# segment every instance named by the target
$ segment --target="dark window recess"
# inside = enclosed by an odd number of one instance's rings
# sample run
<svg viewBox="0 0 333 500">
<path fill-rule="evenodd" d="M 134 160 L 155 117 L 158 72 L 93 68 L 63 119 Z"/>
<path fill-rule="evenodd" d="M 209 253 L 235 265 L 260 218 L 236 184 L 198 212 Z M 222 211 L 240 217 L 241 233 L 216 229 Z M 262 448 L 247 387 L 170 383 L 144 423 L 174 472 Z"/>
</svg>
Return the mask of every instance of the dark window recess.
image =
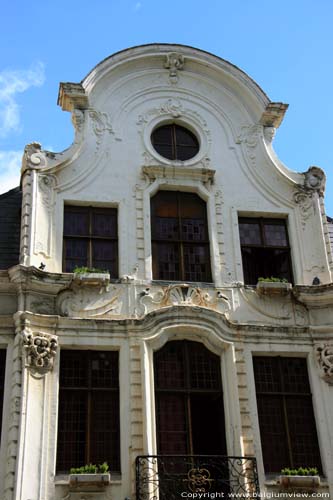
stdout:
<svg viewBox="0 0 333 500">
<path fill-rule="evenodd" d="M 84 266 L 96 268 L 104 270 L 108 270 L 113 278 L 117 277 L 118 273 L 118 252 L 117 229 L 117 210 L 113 208 L 103 208 L 85 207 L 65 206 L 64 215 L 64 234 L 63 267 L 65 272 L 71 272 L 77 266 Z"/>
<path fill-rule="evenodd" d="M 78 467 L 88 463 L 99 464 L 107 461 L 112 472 L 120 472 L 120 457 L 119 390 L 118 365 L 118 352 L 110 351 L 79 351 L 61 350 L 58 431 L 57 472 L 67 473 L 71 467 Z"/>
<path fill-rule="evenodd" d="M 239 218 L 239 227 L 244 279 L 245 284 L 255 285 L 260 277 L 266 278 L 272 276 L 277 278 L 286 279 L 290 282 L 293 282 L 289 241 L 286 224 L 286 220 L 282 219 L 248 218 Z"/>
<path fill-rule="evenodd" d="M 185 128 L 175 124 L 169 124 L 160 127 L 154 130 L 151 136 L 152 143 L 156 151 L 162 156 L 171 160 L 179 160 L 184 161 L 192 158 L 199 152 L 199 144 L 197 139 L 194 134 Z"/>
<path fill-rule="evenodd" d="M 210 252 L 206 211 L 206 203 L 195 194 L 172 191 L 159 191 L 151 200 L 152 248 L 153 270 L 153 279 L 177 281 L 181 280 L 189 282 L 211 282 Z"/>
<path fill-rule="evenodd" d="M 158 453 L 163 455 L 226 454 L 223 401 L 221 381 L 220 358 L 206 349 L 202 344 L 196 342 L 180 341 L 173 341 L 167 343 L 163 348 L 154 354 L 157 435 Z"/>
<path fill-rule="evenodd" d="M 4 390 L 5 376 L 6 356 L 6 350 L 1 348 L 0 353 L 0 444 L 1 442 L 1 438 L 2 420 L 3 406 Z"/>
<path fill-rule="evenodd" d="M 264 465 L 266 473 L 279 473 L 282 468 L 315 467 L 322 473 L 322 469 L 311 395 L 305 358 L 265 357 L 254 357 L 253 360 L 261 441 Z"/>
</svg>

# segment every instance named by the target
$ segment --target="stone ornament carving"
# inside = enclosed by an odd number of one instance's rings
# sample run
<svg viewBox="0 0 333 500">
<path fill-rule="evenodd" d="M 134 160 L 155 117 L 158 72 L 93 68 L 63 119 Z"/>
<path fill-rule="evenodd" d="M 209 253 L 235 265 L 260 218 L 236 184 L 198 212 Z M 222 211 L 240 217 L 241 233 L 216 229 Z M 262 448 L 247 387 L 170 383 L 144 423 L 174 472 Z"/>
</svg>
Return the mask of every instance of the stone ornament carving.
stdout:
<svg viewBox="0 0 333 500">
<path fill-rule="evenodd" d="M 301 218 L 301 222 L 304 230 L 306 223 L 306 221 L 310 218 L 312 211 L 313 206 L 312 197 L 312 192 L 307 192 L 303 190 L 298 190 L 294 192 L 293 197 L 295 203 L 299 206 Z"/>
<path fill-rule="evenodd" d="M 85 120 L 85 115 L 84 110 L 76 109 L 74 109 L 72 114 L 71 119 L 73 125 L 77 133 L 81 133 L 82 132 Z"/>
<path fill-rule="evenodd" d="M 244 126 L 241 129 L 241 131 L 236 140 L 236 144 L 243 144 L 245 147 L 247 155 L 251 163 L 255 168 L 256 164 L 256 156 L 255 149 L 258 145 L 259 141 L 263 139 L 263 126 L 259 124 L 254 124 L 256 125 Z"/>
<path fill-rule="evenodd" d="M 183 70 L 184 66 L 184 57 L 181 53 L 171 52 L 166 55 L 166 59 L 164 64 L 164 68 L 169 69 L 169 79 L 172 84 L 176 84 L 178 81 L 178 72 L 179 70 Z"/>
<path fill-rule="evenodd" d="M 329 385 L 333 385 L 333 345 L 323 344 L 315 348 L 315 352 L 316 358 L 318 362 L 320 371 L 321 372 L 321 376 Z"/>
<path fill-rule="evenodd" d="M 306 222 L 310 217 L 312 213 L 313 207 L 313 197 L 314 193 L 318 193 L 319 196 L 324 196 L 326 177 L 324 171 L 318 167 L 312 166 L 304 174 L 304 181 L 303 185 L 299 185 L 293 196 L 294 202 L 300 207 L 301 220 L 303 228 L 304 229 Z"/>
<path fill-rule="evenodd" d="M 23 348 L 25 353 L 26 365 L 29 368 L 41 374 L 45 373 L 53 369 L 54 361 L 58 347 L 58 338 L 54 335 L 43 333 L 34 333 L 24 330 L 23 333 Z"/>
<path fill-rule="evenodd" d="M 221 313 L 225 313 L 230 309 L 229 298 L 223 294 L 221 290 L 208 290 L 186 284 L 181 284 L 179 285 L 171 285 L 161 288 L 157 291 L 147 288 L 140 292 L 138 296 L 138 302 L 137 313 L 139 316 L 143 316 L 149 312 L 156 309 L 177 305 L 182 306 L 198 306 L 216 310 Z"/>
<path fill-rule="evenodd" d="M 110 122 L 109 117 L 107 113 L 98 111 L 93 109 L 89 109 L 89 116 L 91 120 L 93 133 L 95 134 L 96 138 L 96 151 L 98 150 L 101 143 L 106 132 L 110 134 L 114 134 L 113 128 Z"/>
<path fill-rule="evenodd" d="M 48 211 L 52 210 L 54 203 L 54 190 L 57 184 L 57 179 L 55 175 L 49 174 L 48 175 L 44 174 L 38 174 L 38 185 L 40 192 L 41 196 L 41 200 L 44 207 L 46 207 Z"/>
<path fill-rule="evenodd" d="M 108 318 L 120 315 L 121 303 L 119 299 L 121 291 L 115 287 L 110 290 L 95 289 L 91 289 L 91 287 L 83 287 L 74 285 L 72 289 L 60 293 L 57 299 L 57 309 L 60 315 L 63 316 L 81 318 Z"/>
<path fill-rule="evenodd" d="M 264 127 L 263 131 L 264 135 L 264 137 L 267 143 L 271 143 L 275 137 L 276 129 L 276 128 L 271 126 L 269 127 Z"/>
<path fill-rule="evenodd" d="M 304 188 L 307 190 L 314 192 L 314 191 L 318 192 L 319 196 L 323 196 L 324 195 L 326 180 L 326 176 L 324 172 L 321 168 L 314 166 L 310 166 L 308 171 L 304 173 L 305 177 L 304 184 Z"/>
<path fill-rule="evenodd" d="M 22 171 L 29 169 L 38 169 L 42 168 L 46 166 L 46 157 L 45 153 L 41 150 L 41 144 L 37 142 L 33 142 L 25 146 L 22 164 Z"/>
</svg>

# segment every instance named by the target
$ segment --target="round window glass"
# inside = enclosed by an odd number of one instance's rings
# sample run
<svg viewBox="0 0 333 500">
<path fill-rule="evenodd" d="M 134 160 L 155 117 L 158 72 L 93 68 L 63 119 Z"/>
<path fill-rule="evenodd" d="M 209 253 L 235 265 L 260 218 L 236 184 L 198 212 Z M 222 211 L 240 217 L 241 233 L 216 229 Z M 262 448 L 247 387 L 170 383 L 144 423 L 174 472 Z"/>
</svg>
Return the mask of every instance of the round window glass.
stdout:
<svg viewBox="0 0 333 500">
<path fill-rule="evenodd" d="M 152 143 L 155 150 L 162 156 L 171 160 L 179 160 L 184 161 L 192 158 L 199 152 L 199 143 L 195 135 L 187 129 L 176 124 L 167 124 L 169 125 L 164 125 L 154 130 L 151 136 Z"/>
</svg>

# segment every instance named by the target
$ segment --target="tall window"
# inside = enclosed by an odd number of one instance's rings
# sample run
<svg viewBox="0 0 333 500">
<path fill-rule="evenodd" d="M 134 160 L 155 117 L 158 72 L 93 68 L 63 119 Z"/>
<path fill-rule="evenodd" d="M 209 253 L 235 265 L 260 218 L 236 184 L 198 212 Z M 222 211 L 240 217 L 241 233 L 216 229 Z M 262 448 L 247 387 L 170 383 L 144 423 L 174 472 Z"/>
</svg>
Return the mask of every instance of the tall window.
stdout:
<svg viewBox="0 0 333 500">
<path fill-rule="evenodd" d="M 2 421 L 3 405 L 4 389 L 5 375 L 6 355 L 6 350 L 1 348 L 0 353 L 0 444 L 1 442 L 1 437 Z"/>
<path fill-rule="evenodd" d="M 153 269 L 153 279 L 168 280 L 180 280 L 192 282 L 211 282 L 210 253 L 205 202 L 197 194 L 172 191 L 159 191 L 151 200 L 152 249 Z"/>
<path fill-rule="evenodd" d="M 71 467 L 78 467 L 88 463 L 99 464 L 107 461 L 111 471 L 120 471 L 119 416 L 119 389 L 118 366 L 118 352 L 112 351 L 81 351 L 61 350 L 60 373 L 59 409 L 57 468 L 57 472 L 68 472 Z"/>
<path fill-rule="evenodd" d="M 164 125 L 154 130 L 151 137 L 152 143 L 156 151 L 162 156 L 171 160 L 179 160 L 184 161 L 192 158 L 199 152 L 199 144 L 197 139 L 193 133 L 187 129 L 176 124 L 167 124 L 169 125 Z"/>
<path fill-rule="evenodd" d="M 226 454 L 224 420 L 223 399 L 221 381 L 220 358 L 206 349 L 203 345 L 197 342 L 179 341 L 173 341 L 167 343 L 163 348 L 154 354 L 156 409 L 158 454 L 184 455 L 203 454 Z"/>
<path fill-rule="evenodd" d="M 282 219 L 250 218 L 241 217 L 239 220 L 239 225 L 242 259 L 245 284 L 255 285 L 259 278 L 275 277 L 286 279 L 292 283 L 292 272 L 289 241 L 287 232 L 286 221 Z"/>
<path fill-rule="evenodd" d="M 64 234 L 63 267 L 65 272 L 72 272 L 75 266 L 84 266 L 107 270 L 110 272 L 111 277 L 117 277 L 118 273 L 118 253 L 117 230 L 117 210 L 114 208 L 103 208 L 70 206 L 65 206 L 64 215 Z"/>
<path fill-rule="evenodd" d="M 267 357 L 253 357 L 259 422 L 263 457 L 266 474 L 280 472 L 282 468 L 287 467 L 295 468 L 300 467 L 317 467 L 321 473 L 321 461 L 319 449 L 306 363 L 306 359 L 301 358 Z"/>
</svg>

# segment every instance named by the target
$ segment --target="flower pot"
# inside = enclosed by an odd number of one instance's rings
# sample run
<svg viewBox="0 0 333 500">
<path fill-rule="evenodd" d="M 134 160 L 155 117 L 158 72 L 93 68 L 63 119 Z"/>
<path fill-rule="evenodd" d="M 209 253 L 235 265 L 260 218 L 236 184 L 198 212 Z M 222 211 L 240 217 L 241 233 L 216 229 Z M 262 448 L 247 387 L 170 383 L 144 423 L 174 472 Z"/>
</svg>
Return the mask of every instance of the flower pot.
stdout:
<svg viewBox="0 0 333 500">
<path fill-rule="evenodd" d="M 70 490 L 77 491 L 83 491 L 81 492 L 90 491 L 95 491 L 100 489 L 104 489 L 110 482 L 110 473 L 88 473 L 86 474 L 69 474 L 69 484 Z"/>
<path fill-rule="evenodd" d="M 273 282 L 259 281 L 256 286 L 257 292 L 259 295 L 278 296 L 284 296 L 288 294 L 291 290 L 292 286 L 291 283 L 279 282 Z"/>
<path fill-rule="evenodd" d="M 107 286 L 110 282 L 110 274 L 108 273 L 74 273 L 74 281 L 75 283 L 80 285 L 95 286 Z"/>
<path fill-rule="evenodd" d="M 280 485 L 283 489 L 286 489 L 294 491 L 303 491 L 308 492 L 315 491 L 320 485 L 320 477 L 317 475 L 313 476 L 285 475 L 280 475 L 278 481 Z"/>
</svg>

